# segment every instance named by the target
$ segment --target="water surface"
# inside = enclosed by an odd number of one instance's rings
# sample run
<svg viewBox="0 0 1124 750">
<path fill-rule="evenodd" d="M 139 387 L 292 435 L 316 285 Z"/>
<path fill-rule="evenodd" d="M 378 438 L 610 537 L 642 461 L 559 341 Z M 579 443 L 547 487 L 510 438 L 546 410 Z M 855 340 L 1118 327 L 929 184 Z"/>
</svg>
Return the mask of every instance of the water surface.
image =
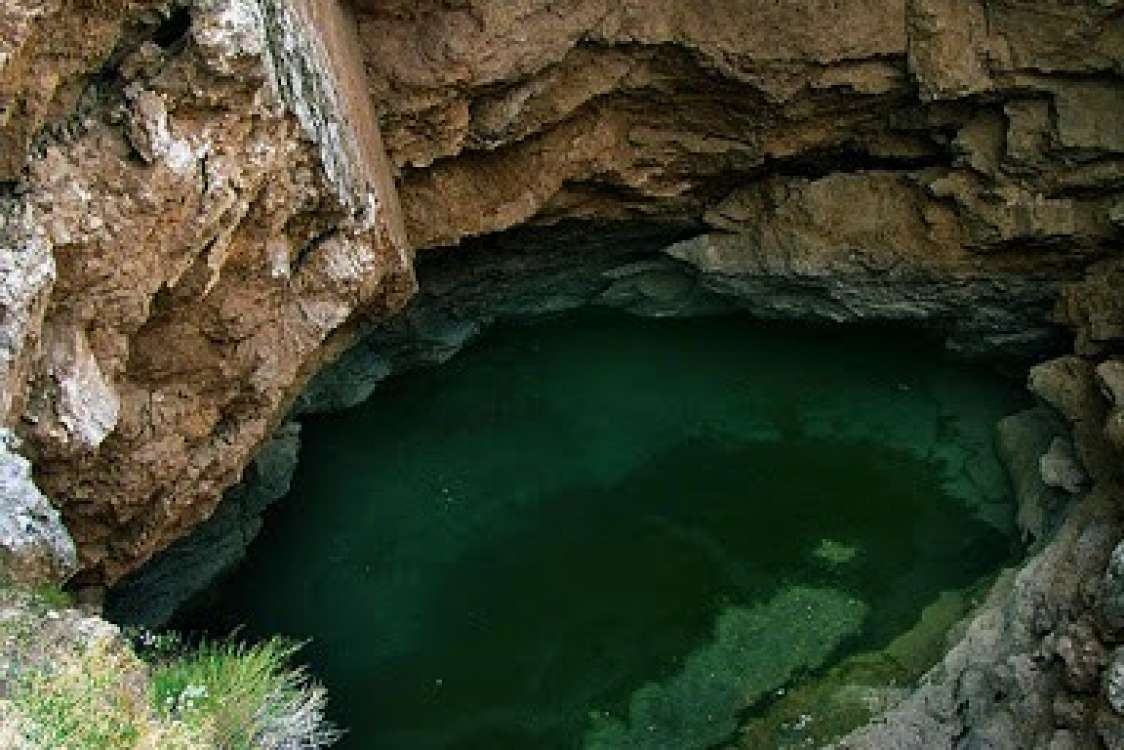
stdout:
<svg viewBox="0 0 1124 750">
<path fill-rule="evenodd" d="M 995 420 L 1021 406 L 1020 389 L 988 372 L 944 361 L 937 347 L 907 332 L 804 328 L 733 318 L 667 321 L 589 312 L 531 326 L 499 328 L 440 369 L 412 373 L 388 382 L 357 410 L 305 421 L 300 465 L 291 494 L 274 507 L 248 561 L 216 593 L 209 611 L 224 613 L 212 629 L 244 624 L 250 636 L 280 633 L 312 641 L 304 655 L 329 689 L 336 720 L 351 731 L 341 747 L 395 750 L 570 748 L 706 748 L 730 735 L 748 707 L 811 679 L 852 654 L 879 650 L 917 622 L 925 606 L 992 573 L 1011 554 L 1009 490 L 990 443 Z"/>
</svg>

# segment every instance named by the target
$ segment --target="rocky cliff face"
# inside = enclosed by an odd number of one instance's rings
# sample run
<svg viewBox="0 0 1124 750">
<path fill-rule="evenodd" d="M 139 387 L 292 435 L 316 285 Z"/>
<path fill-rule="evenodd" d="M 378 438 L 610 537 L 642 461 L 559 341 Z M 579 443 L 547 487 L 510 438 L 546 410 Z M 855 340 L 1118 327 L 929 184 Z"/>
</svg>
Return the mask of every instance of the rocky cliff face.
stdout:
<svg viewBox="0 0 1124 750">
<path fill-rule="evenodd" d="M 411 260 L 369 102 L 363 94 L 353 28 L 335 5 L 214 1 L 179 9 L 162 4 L 42 3 L 26 38 L 17 37 L 4 58 L 13 91 L 8 113 L 44 108 L 31 101 L 52 93 L 16 76 L 23 68 L 59 76 L 56 48 L 34 32 L 120 7 L 116 38 L 99 47 L 98 69 L 88 70 L 66 118 L 39 132 L 19 178 L 6 192 L 2 248 L 9 290 L 5 312 L 7 421 L 25 437 L 41 488 L 58 503 L 77 542 L 86 580 L 112 581 L 212 513 L 221 491 L 236 481 L 255 447 L 268 437 L 303 381 L 358 316 L 396 310 L 413 290 Z M 17 139 L 28 118 L 12 115 L 9 138 Z M 16 31 L 24 18 L 18 5 L 6 7 Z M 66 108 L 66 88 L 58 88 L 54 104 Z M 69 38 L 59 37 L 57 49 L 68 50 Z"/>
<path fill-rule="evenodd" d="M 1057 406 L 1071 421 L 1100 506 L 1096 552 L 1083 552 L 1080 532 L 1059 535 L 1049 559 L 1077 559 L 1063 579 L 1029 566 L 1020 580 L 1053 580 L 1054 611 L 1065 611 L 1018 642 L 1021 655 L 1079 622 L 1085 643 L 1112 644 L 1088 592 L 1115 542 L 1122 426 L 1117 371 L 1124 330 L 1118 251 L 1124 229 L 1124 9 L 1111 0 L 816 0 L 563 0 L 13 0 L 0 10 L 0 420 L 21 438 L 39 489 L 55 504 L 77 545 L 80 583 L 110 585 L 209 517 L 319 367 L 383 320 L 425 358 L 439 358 L 492 318 L 597 302 L 663 315 L 740 307 L 767 316 L 913 321 L 940 331 L 962 352 L 1041 355 L 1064 342 L 1087 393 L 1097 371 L 1106 395 Z M 342 403 L 351 398 L 330 383 L 359 387 L 379 370 L 360 349 L 316 386 Z M 36 548 L 47 569 L 68 570 L 73 554 L 46 509 Z M 426 259 L 422 298 L 406 317 L 393 317 L 414 293 L 413 252 Z M 1031 744 L 1052 741 L 1056 706 L 1034 725 Z M 998 708 L 1019 728 L 1029 706 Z M 1063 651 L 1046 649 L 1043 664 L 1067 663 Z M 1079 740 L 1094 721 L 1072 719 Z"/>
<path fill-rule="evenodd" d="M 6 5 L 2 37 L 7 189 L 3 210 L 7 273 L 5 419 L 26 438 L 43 488 L 64 510 L 89 580 L 112 582 L 207 515 L 281 418 L 300 386 L 361 318 L 377 319 L 399 308 L 412 291 L 410 252 L 475 239 L 476 248 L 518 226 L 527 246 L 569 233 L 610 233 L 636 223 L 673 227 L 668 240 L 689 237 L 666 252 L 710 290 L 764 315 L 929 320 L 954 334 L 958 346 L 1032 348 L 1048 339 L 1060 288 L 1110 256 L 1120 233 L 1124 97 L 1117 80 L 1123 31 L 1112 4 L 772 3 L 447 3 L 129 2 L 24 2 Z M 1087 293 L 1066 292 L 1062 317 L 1083 324 L 1082 349 L 1096 351 L 1117 334 Z M 1073 290 L 1103 284 L 1107 269 Z M 97 18 L 82 34 L 73 26 L 83 17 Z"/>
</svg>

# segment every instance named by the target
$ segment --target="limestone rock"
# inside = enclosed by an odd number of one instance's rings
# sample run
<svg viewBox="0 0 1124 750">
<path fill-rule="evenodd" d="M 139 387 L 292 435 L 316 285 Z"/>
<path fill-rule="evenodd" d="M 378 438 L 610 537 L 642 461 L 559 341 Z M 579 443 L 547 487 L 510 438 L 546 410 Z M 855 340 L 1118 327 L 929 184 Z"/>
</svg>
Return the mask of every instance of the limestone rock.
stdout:
<svg viewBox="0 0 1124 750">
<path fill-rule="evenodd" d="M 523 224 L 552 240 L 643 224 L 677 227 L 671 263 L 572 289 L 528 284 L 518 307 L 557 310 L 596 300 L 660 315 L 745 307 L 762 315 L 841 320 L 902 320 L 932 325 L 960 352 L 1043 352 L 1058 341 L 1054 304 L 1063 295 L 1061 319 L 1081 329 L 1081 351 L 1113 346 L 1120 329 L 1109 269 L 1094 267 L 1116 242 L 1122 159 L 1115 128 L 1120 44 L 1115 11 L 1105 4 L 867 0 L 848 4 L 762 3 L 749 12 L 737 2 L 503 2 L 203 0 L 178 5 L 156 0 L 15 0 L 0 10 L 0 178 L 24 247 L 36 280 L 17 283 L 10 363 L 0 375 L 6 415 L 42 456 L 39 471 L 80 542 L 85 577 L 94 585 L 115 580 L 207 517 L 315 371 L 345 348 L 356 331 L 395 312 L 413 292 L 411 248 L 514 242 Z M 473 332 L 455 315 L 425 356 L 451 351 Z M 365 379 L 358 364 L 346 402 L 362 397 Z"/>
<path fill-rule="evenodd" d="M 112 589 L 105 602 L 105 613 L 114 622 L 125 625 L 156 627 L 166 625 L 178 609 L 205 591 L 208 586 L 242 561 L 262 526 L 261 515 L 267 507 L 287 494 L 296 467 L 299 448 L 299 424 L 287 422 L 259 450 L 240 483 L 230 491 L 212 516 L 195 528 L 190 535 L 173 543 L 137 572 Z"/>
<path fill-rule="evenodd" d="M 42 318 L 55 280 L 56 270 L 51 244 L 42 228 L 37 224 L 32 207 L 17 201 L 0 197 L 0 424 L 9 426 L 22 409 Z"/>
<path fill-rule="evenodd" d="M 869 172 L 817 179 L 779 178 L 729 196 L 706 217 L 716 230 L 666 249 L 668 254 L 697 268 L 711 292 L 738 298 L 742 305 L 764 317 L 815 318 L 838 322 L 866 320 L 953 321 L 953 342 L 960 349 L 1018 347 L 1020 343 L 1049 338 L 1046 300 L 1057 293 L 1049 284 L 992 268 L 964 248 L 962 231 L 953 215 L 921 187 L 895 173 Z"/>
<path fill-rule="evenodd" d="M 1107 658 L 1090 623 L 1076 619 L 1084 612 L 1082 582 L 1101 574 L 1117 537 L 1115 498 L 1102 488 L 1096 488 L 1080 504 L 1075 504 L 1050 542 L 1019 571 L 1003 576 L 967 626 L 962 639 L 928 675 L 911 697 L 870 724 L 837 742 L 835 746 L 851 750 L 893 747 L 908 750 L 936 747 L 991 747 L 1014 748 L 1048 746 L 1056 737 L 1055 699 L 1072 685 L 1093 693 L 1077 694 L 1082 702 L 1097 700 L 1100 670 Z M 1076 739 L 1078 747 L 1088 747 L 1092 741 L 1083 728 L 1057 738 L 1061 743 Z"/>
<path fill-rule="evenodd" d="M 742 309 L 764 316 L 844 321 L 890 320 L 931 327 L 962 353 L 1057 354 L 1061 325 L 1076 333 L 1075 354 L 1034 368 L 1030 387 L 1069 422 L 1075 455 L 1092 486 L 1024 570 L 996 591 L 937 676 L 863 739 L 872 747 L 1088 743 L 1090 726 L 1057 733 L 1050 710 L 1063 687 L 1059 663 L 1039 663 L 1044 641 L 1089 614 L 1078 590 L 1098 580 L 1120 533 L 1115 516 L 1124 428 L 1114 365 L 1096 366 L 1124 345 L 1123 263 L 1118 257 L 1124 160 L 1121 126 L 1124 43 L 1118 2 L 895 0 L 799 2 L 544 0 L 193 0 L 7 0 L 0 12 L 0 419 L 26 439 L 42 489 L 59 504 L 79 547 L 83 586 L 112 584 L 211 516 L 317 370 L 381 320 L 394 322 L 345 358 L 341 376 L 301 403 L 351 404 L 388 372 L 448 357 L 493 319 L 598 303 L 659 315 Z M 418 308 L 395 317 L 415 290 L 412 249 L 431 262 Z M 1078 484 L 1059 448 L 1045 474 L 1071 488 Z M 1039 510 L 1025 528 L 1048 528 Z"/>
<path fill-rule="evenodd" d="M 1116 407 L 1124 407 L 1124 361 L 1116 359 L 1109 359 L 1097 365 L 1096 370 L 1097 380 L 1104 394 L 1111 404 Z"/>
<path fill-rule="evenodd" d="M 1118 631 L 1124 629 L 1124 542 L 1114 548 L 1103 578 L 1100 605 L 1102 618 L 1111 629 Z"/>
<path fill-rule="evenodd" d="M 988 90 L 993 84 L 988 68 L 987 51 L 987 21 L 983 4 L 973 0 L 960 4 L 952 0 L 923 0 L 914 4 L 914 12 L 909 19 L 909 43 L 910 66 L 919 80 L 923 97 L 931 99 L 958 98 Z"/>
<path fill-rule="evenodd" d="M 1079 421 L 1102 411 L 1100 392 L 1093 377 L 1094 365 L 1085 359 L 1071 356 L 1048 361 L 1032 368 L 1029 375 L 1028 388 L 1070 421 Z"/>
<path fill-rule="evenodd" d="M 78 564 L 75 546 L 57 511 L 35 485 L 32 479 L 30 462 L 16 452 L 17 440 L 9 430 L 0 430 L 0 576 L 11 581 L 26 583 L 63 580 L 74 573 Z"/>
<path fill-rule="evenodd" d="M 1062 489 L 1070 494 L 1079 494 L 1087 486 L 1088 478 L 1074 453 L 1072 445 L 1066 440 L 1056 436 L 1045 453 L 1040 457 L 1039 466 L 1043 482 L 1048 486 Z"/>
<path fill-rule="evenodd" d="M 161 12 L 171 4 L 164 0 L 76 0 L 72 2 L 57 0 L 7 0 L 0 8 L 0 182 L 15 179 L 25 165 L 29 147 L 42 128 L 72 114 L 83 93 L 87 72 L 101 65 L 127 31 L 126 26 L 139 20 L 154 26 L 161 22 Z"/>
<path fill-rule="evenodd" d="M 1099 740 L 1107 750 L 1124 750 L 1124 717 L 1108 709 L 1102 709 L 1095 718 L 1095 724 Z"/>
<path fill-rule="evenodd" d="M 59 454 L 96 450 L 115 428 L 120 412 L 120 398 L 113 384 L 107 381 L 85 335 L 81 330 L 52 328 L 45 332 L 43 346 L 44 361 L 38 366 L 44 381 L 36 391 L 26 413 L 35 426 L 31 429 L 41 450 Z"/>
<path fill-rule="evenodd" d="M 141 3 L 108 3 L 107 15 L 127 24 L 112 76 L 100 76 L 78 127 L 45 133 L 4 216 L 12 216 L 0 246 L 14 258 L 2 282 L 9 290 L 11 352 L 3 394 L 35 455 L 42 489 L 57 500 L 78 544 L 84 585 L 111 583 L 208 517 L 313 371 L 347 342 L 360 310 L 390 312 L 402 306 L 415 286 L 394 192 L 365 92 L 353 21 L 338 3 L 278 3 L 253 0 L 201 0 L 163 22 L 148 23 Z"/>
<path fill-rule="evenodd" d="M 1124 264 L 1117 260 L 1111 260 L 1092 266 L 1087 272 L 1084 279 L 1076 281 L 1065 288 L 1059 304 L 1060 312 L 1076 329 L 1077 337 L 1075 348 L 1077 353 L 1088 356 L 1096 356 L 1124 340 L 1124 303 L 1118 293 L 1124 274 Z"/>
<path fill-rule="evenodd" d="M 1059 141 L 1064 148 L 1090 152 L 1124 152 L 1124 91 L 1120 86 L 1099 82 L 1084 82 L 1062 87 L 1055 99 L 1056 105 Z"/>
<path fill-rule="evenodd" d="M 1046 747 L 1046 750 L 1078 750 L 1082 747 L 1082 743 L 1072 730 L 1060 729 L 1050 738 L 1049 743 Z"/>
<path fill-rule="evenodd" d="M 1109 704 L 1118 714 L 1124 715 L 1124 650 L 1118 648 L 1112 655 L 1104 674 L 1104 691 Z"/>
<path fill-rule="evenodd" d="M 1107 662 L 1107 657 L 1102 646 L 1088 625 L 1083 623 L 1071 624 L 1067 629 L 1054 639 L 1053 648 L 1064 664 L 1067 684 L 1070 689 L 1077 692 L 1089 692 L 1094 689 L 1098 677 Z"/>
</svg>

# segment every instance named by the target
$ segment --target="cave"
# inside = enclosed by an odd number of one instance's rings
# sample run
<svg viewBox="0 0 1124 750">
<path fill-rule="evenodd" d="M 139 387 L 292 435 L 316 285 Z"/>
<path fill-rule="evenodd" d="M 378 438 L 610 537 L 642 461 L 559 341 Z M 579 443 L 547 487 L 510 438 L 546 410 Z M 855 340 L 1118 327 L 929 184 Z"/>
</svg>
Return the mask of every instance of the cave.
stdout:
<svg viewBox="0 0 1124 750">
<path fill-rule="evenodd" d="M 401 315 L 374 328 L 310 382 L 246 476 L 210 520 L 108 592 L 107 617 L 131 625 L 162 625 L 209 638 L 287 636 L 307 644 L 302 656 L 331 693 L 330 716 L 347 730 L 341 748 L 670 747 L 703 749 L 737 741 L 750 748 L 830 742 L 895 704 L 944 653 L 950 629 L 977 604 L 995 578 L 1060 521 L 1067 493 L 1045 486 L 1036 502 L 1014 482 L 1065 426 L 1032 404 L 1021 383 L 1029 356 L 1057 344 L 1053 328 L 1011 341 L 1004 326 L 1018 327 L 1022 318 L 935 316 L 912 326 L 895 313 L 947 295 L 938 282 L 911 284 L 892 304 L 895 315 L 836 319 L 831 298 L 772 279 L 769 292 L 735 293 L 679 256 L 699 238 L 695 227 L 639 223 L 614 227 L 574 224 L 516 232 L 432 256 L 418 266 L 419 294 Z"/>
</svg>

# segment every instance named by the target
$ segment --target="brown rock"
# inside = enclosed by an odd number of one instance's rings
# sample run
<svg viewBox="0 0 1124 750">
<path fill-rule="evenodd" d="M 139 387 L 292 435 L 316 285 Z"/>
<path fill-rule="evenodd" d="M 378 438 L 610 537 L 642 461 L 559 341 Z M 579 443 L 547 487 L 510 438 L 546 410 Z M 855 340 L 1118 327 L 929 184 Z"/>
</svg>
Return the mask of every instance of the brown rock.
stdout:
<svg viewBox="0 0 1124 750">
<path fill-rule="evenodd" d="M 412 272 L 390 179 L 362 86 L 353 28 L 343 10 L 331 3 L 285 5 L 264 23 L 254 8 L 238 0 L 206 0 L 193 11 L 190 33 L 177 54 L 164 60 L 147 45 L 126 68 L 135 78 L 123 82 L 119 107 L 89 118 L 81 132 L 59 137 L 30 165 L 23 193 L 27 217 L 53 247 L 57 270 L 24 428 L 36 453 L 39 485 L 60 504 L 78 543 L 85 580 L 112 582 L 211 513 L 223 489 L 237 481 L 247 456 L 263 441 L 318 362 L 347 340 L 349 325 L 360 311 L 395 310 L 413 290 Z M 125 128 L 114 125 L 114 111 L 125 112 Z"/>
</svg>

